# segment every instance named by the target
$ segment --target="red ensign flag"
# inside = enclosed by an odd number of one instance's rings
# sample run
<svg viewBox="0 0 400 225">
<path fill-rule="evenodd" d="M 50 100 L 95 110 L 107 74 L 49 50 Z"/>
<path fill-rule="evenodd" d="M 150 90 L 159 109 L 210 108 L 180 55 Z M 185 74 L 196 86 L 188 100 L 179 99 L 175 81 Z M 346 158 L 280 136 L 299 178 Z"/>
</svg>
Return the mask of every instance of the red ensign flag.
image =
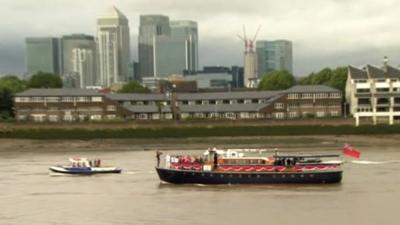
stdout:
<svg viewBox="0 0 400 225">
<path fill-rule="evenodd" d="M 358 158 L 356 159 L 360 158 L 361 152 L 356 149 L 355 149 L 350 146 L 346 144 L 343 149 L 343 154 L 354 158 Z"/>
</svg>

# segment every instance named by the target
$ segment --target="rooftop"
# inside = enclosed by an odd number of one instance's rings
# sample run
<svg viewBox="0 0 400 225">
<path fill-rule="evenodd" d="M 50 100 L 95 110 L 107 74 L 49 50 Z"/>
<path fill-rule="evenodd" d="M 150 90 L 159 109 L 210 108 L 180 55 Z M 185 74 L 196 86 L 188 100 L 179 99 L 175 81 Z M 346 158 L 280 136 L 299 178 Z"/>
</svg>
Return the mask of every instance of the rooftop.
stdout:
<svg viewBox="0 0 400 225">
<path fill-rule="evenodd" d="M 14 96 L 23 97 L 37 97 L 58 96 L 101 96 L 104 94 L 99 93 L 95 90 L 87 89 L 76 89 L 70 88 L 72 89 L 64 88 L 51 88 L 47 89 L 43 88 L 44 89 L 33 88 L 35 89 L 30 89 L 20 93 L 18 93 Z"/>
<path fill-rule="evenodd" d="M 296 85 L 284 91 L 286 93 L 309 93 L 334 92 L 340 92 L 340 90 L 328 86 L 322 85 Z"/>
<path fill-rule="evenodd" d="M 352 79 L 368 79 L 368 76 L 366 71 L 356 68 L 352 66 L 348 66 L 348 71 Z"/>
<path fill-rule="evenodd" d="M 349 74 L 352 79 L 379 79 L 396 78 L 400 78 L 400 69 L 387 65 L 382 68 L 377 67 L 372 65 L 366 65 L 363 69 L 359 69 L 352 66 L 348 66 L 348 70 Z"/>
<path fill-rule="evenodd" d="M 122 18 L 127 20 L 127 17 L 118 9 L 114 6 L 110 6 L 101 14 L 100 14 L 99 18 L 104 19 L 118 19 Z"/>
</svg>

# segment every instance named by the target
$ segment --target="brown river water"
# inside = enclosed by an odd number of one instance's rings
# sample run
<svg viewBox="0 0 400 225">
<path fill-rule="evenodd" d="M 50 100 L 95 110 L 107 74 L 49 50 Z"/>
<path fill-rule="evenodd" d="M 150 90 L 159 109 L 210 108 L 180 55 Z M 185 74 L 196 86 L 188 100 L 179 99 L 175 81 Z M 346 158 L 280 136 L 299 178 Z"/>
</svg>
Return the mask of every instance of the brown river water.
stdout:
<svg viewBox="0 0 400 225">
<path fill-rule="evenodd" d="M 155 151 L 107 151 L 51 152 L 47 151 L 25 152 L 0 151 L 0 225 L 92 225 L 137 224 L 189 225 L 204 224 L 210 225 L 257 224 L 325 224 L 396 225 L 400 224 L 400 151 L 398 146 L 381 147 L 371 146 L 362 150 L 362 161 L 352 162 L 351 158 L 343 165 L 344 177 L 341 184 L 329 185 L 221 185 L 215 186 L 193 185 L 177 185 L 161 183 L 154 169 L 155 159 Z M 90 176 L 50 175 L 47 168 L 54 164 L 64 164 L 70 156 L 84 156 L 101 158 L 104 162 L 123 168 L 123 174 L 110 174 Z"/>
</svg>

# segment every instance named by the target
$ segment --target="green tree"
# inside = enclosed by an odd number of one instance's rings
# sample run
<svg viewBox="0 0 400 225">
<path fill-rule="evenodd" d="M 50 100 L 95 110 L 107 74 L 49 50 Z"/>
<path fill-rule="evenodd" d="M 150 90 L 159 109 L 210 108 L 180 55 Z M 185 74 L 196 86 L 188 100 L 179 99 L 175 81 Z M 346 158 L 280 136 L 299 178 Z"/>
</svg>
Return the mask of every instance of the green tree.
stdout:
<svg viewBox="0 0 400 225">
<path fill-rule="evenodd" d="M 131 81 L 127 83 L 126 83 L 119 92 L 122 93 L 149 93 L 150 91 L 149 89 L 141 85 L 139 82 L 135 81 Z"/>
<path fill-rule="evenodd" d="M 293 75 L 287 71 L 286 70 L 282 70 L 280 71 L 274 71 L 267 74 L 263 77 L 258 86 L 259 91 L 260 90 L 282 90 L 287 89 L 291 87 L 295 84 L 295 79 Z"/>
<path fill-rule="evenodd" d="M 316 85 L 329 85 L 329 83 L 333 74 L 332 70 L 329 68 L 325 68 L 323 69 L 313 76 L 311 80 L 311 84 Z"/>
<path fill-rule="evenodd" d="M 13 105 L 12 98 L 14 94 L 25 90 L 26 88 L 26 82 L 13 75 L 10 75 L 0 78 L 0 120 L 2 119 L 6 119 L 9 117 L 13 115 L 13 109 L 12 111 Z"/>
<path fill-rule="evenodd" d="M 337 68 L 333 70 L 333 75 L 329 83 L 329 86 L 333 87 L 340 90 L 345 91 L 345 89 L 347 78 L 347 68 L 345 67 L 337 67 Z"/>
<path fill-rule="evenodd" d="M 347 78 L 347 68 L 345 67 L 338 67 L 334 69 L 326 68 L 325 68 L 320 71 L 316 73 L 312 73 L 307 76 L 300 79 L 298 83 L 302 85 L 325 85 L 344 91 Z"/>
<path fill-rule="evenodd" d="M 31 77 L 28 82 L 28 87 L 33 88 L 61 88 L 62 86 L 62 81 L 60 77 L 60 76 L 54 74 L 48 73 L 38 72 Z"/>
</svg>

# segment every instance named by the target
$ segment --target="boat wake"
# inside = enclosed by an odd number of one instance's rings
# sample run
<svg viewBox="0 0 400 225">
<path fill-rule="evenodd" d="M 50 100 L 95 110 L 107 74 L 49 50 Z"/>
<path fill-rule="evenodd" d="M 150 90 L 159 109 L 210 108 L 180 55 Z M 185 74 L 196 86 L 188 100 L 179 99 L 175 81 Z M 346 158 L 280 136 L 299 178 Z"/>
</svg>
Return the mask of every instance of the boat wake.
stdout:
<svg viewBox="0 0 400 225">
<path fill-rule="evenodd" d="M 355 164 L 372 165 L 390 164 L 393 164 L 400 163 L 400 160 L 395 160 L 379 161 L 374 161 L 358 160 L 352 160 L 354 161 L 350 161 Z"/>
<path fill-rule="evenodd" d="M 156 172 L 154 171 L 126 171 L 121 173 L 131 175 L 142 174 L 153 174 Z"/>
</svg>

